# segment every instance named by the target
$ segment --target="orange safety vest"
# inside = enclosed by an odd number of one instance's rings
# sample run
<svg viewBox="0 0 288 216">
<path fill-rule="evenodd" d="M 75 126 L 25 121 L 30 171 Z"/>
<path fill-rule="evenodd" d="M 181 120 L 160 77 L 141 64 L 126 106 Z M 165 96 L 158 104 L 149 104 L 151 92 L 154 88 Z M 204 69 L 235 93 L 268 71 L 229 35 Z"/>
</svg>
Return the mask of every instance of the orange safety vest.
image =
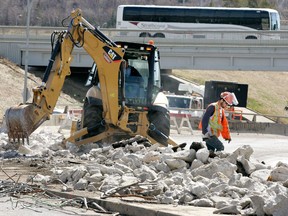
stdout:
<svg viewBox="0 0 288 216">
<path fill-rule="evenodd" d="M 229 127 L 227 118 L 226 118 L 224 110 L 219 107 L 218 102 L 208 105 L 210 106 L 212 106 L 211 105 L 215 107 L 215 110 L 209 121 L 209 125 L 211 129 L 212 134 L 218 137 L 220 136 L 220 133 L 224 139 L 231 139 Z M 199 129 L 202 129 L 202 119 L 199 124 Z M 220 111 L 222 110 L 222 117 L 221 119 Z"/>
</svg>

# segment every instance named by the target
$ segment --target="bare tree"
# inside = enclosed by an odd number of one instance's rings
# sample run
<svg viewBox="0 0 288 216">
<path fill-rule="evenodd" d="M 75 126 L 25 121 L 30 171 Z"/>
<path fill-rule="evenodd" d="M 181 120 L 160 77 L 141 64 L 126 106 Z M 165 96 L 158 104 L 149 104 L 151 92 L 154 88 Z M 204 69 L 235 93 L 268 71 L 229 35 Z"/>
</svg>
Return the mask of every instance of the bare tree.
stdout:
<svg viewBox="0 0 288 216">
<path fill-rule="evenodd" d="M 271 7 L 279 10 L 282 17 L 288 17 L 288 0 L 211 0 L 138 0 L 99 0 L 95 1 L 89 0 L 83 0 L 79 1 L 75 0 L 66 1 L 54 0 L 33 0 L 33 5 L 31 11 L 31 25 L 54 26 L 61 26 L 61 20 L 69 16 L 71 11 L 77 7 L 81 8 L 86 19 L 90 21 L 93 25 L 103 27 L 115 27 L 117 7 L 121 4 L 128 4 L 145 5 L 149 4 L 162 5 L 172 5 L 199 6 L 201 1 L 202 6 L 212 6 L 217 7 L 221 6 L 234 7 L 246 6 L 253 7 Z M 25 25 L 27 16 L 25 10 L 26 10 L 27 0 L 1 0 L 0 15 L 0 25 Z"/>
</svg>

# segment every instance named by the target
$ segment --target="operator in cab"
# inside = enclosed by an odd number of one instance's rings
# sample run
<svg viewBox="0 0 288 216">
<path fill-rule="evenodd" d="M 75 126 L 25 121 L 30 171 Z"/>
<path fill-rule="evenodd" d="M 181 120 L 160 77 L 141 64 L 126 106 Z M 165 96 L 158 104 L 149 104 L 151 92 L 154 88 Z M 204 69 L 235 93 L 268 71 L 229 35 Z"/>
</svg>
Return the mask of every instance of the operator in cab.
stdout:
<svg viewBox="0 0 288 216">
<path fill-rule="evenodd" d="M 141 75 L 136 68 L 130 65 L 129 66 L 128 59 L 126 58 L 124 58 L 124 62 L 125 66 L 124 64 L 125 72 L 124 70 L 125 74 L 125 77 L 136 76 L 141 77 Z"/>
<path fill-rule="evenodd" d="M 220 99 L 216 102 L 209 104 L 201 120 L 199 125 L 199 129 L 202 129 L 202 137 L 205 142 L 207 147 L 211 154 L 215 151 L 224 151 L 224 144 L 217 138 L 221 135 L 224 139 L 230 143 L 231 139 L 228 121 L 225 115 L 225 110 L 230 106 L 237 105 L 238 101 L 234 93 L 228 92 L 222 92 L 220 95 Z"/>
</svg>

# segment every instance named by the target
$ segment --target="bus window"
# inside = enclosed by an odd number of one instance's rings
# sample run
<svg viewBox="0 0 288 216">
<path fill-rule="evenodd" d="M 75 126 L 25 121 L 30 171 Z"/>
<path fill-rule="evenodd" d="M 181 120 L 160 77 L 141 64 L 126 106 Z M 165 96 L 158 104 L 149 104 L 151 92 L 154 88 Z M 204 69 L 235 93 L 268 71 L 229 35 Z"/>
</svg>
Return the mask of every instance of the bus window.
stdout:
<svg viewBox="0 0 288 216">
<path fill-rule="evenodd" d="M 262 29 L 260 30 L 269 30 L 269 19 L 267 18 L 261 18 Z"/>
</svg>

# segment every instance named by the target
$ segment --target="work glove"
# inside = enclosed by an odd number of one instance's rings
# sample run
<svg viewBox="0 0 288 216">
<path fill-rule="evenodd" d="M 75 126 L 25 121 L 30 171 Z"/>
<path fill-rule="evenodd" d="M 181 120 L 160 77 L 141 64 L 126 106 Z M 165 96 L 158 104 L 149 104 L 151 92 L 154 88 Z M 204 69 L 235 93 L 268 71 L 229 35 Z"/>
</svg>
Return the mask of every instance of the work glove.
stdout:
<svg viewBox="0 0 288 216">
<path fill-rule="evenodd" d="M 230 139 L 226 139 L 224 140 L 228 141 L 228 145 L 231 141 L 231 137 Z"/>
</svg>

